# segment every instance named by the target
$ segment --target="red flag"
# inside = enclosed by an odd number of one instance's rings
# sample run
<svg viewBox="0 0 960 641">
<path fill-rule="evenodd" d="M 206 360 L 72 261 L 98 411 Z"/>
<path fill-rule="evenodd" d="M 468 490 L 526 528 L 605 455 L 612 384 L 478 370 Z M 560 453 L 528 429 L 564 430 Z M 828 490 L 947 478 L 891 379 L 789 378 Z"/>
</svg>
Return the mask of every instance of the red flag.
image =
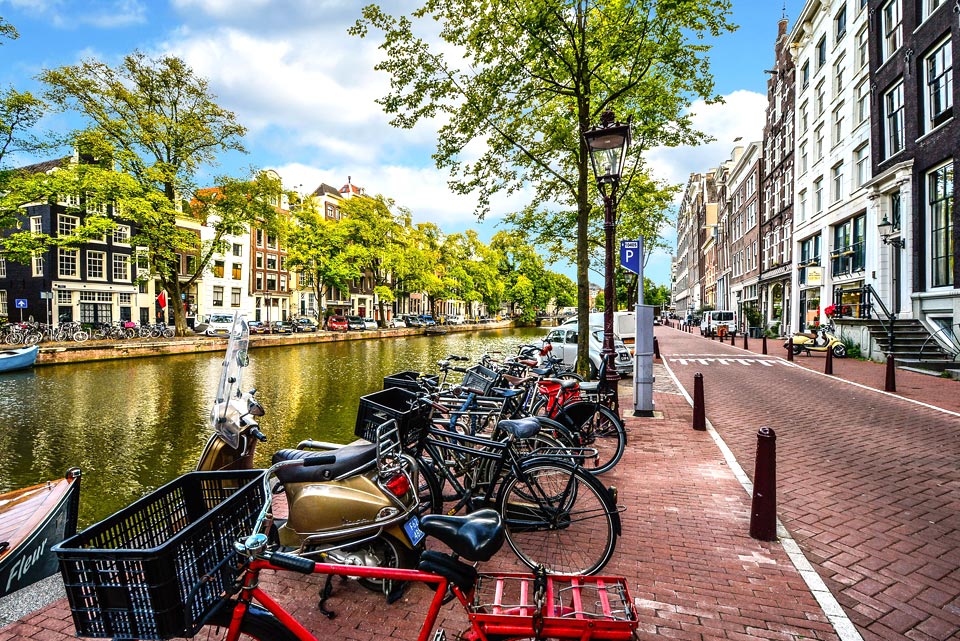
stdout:
<svg viewBox="0 0 960 641">
<path fill-rule="evenodd" d="M 164 290 L 161 290 L 160 294 L 157 297 L 157 302 L 160 308 L 165 309 L 167 305 L 166 295 Z"/>
</svg>

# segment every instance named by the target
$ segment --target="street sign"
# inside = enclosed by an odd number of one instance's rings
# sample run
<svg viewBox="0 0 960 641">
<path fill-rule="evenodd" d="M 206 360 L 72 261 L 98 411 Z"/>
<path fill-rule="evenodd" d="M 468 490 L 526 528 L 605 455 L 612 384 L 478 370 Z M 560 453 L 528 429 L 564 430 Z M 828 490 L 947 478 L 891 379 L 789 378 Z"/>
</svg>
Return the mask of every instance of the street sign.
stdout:
<svg viewBox="0 0 960 641">
<path fill-rule="evenodd" d="M 620 249 L 621 266 L 627 270 L 639 275 L 641 271 L 643 247 L 641 241 L 635 240 L 622 240 Z"/>
<path fill-rule="evenodd" d="M 15 299 L 15 308 L 20 309 L 27 309 L 28 305 L 27 303 L 27 299 Z"/>
</svg>

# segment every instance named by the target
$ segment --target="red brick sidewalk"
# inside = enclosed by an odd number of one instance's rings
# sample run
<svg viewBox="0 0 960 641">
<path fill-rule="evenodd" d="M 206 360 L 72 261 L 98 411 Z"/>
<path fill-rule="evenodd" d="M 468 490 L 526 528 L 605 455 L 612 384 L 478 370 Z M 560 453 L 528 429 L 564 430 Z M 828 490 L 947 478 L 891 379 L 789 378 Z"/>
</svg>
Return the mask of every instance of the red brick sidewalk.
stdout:
<svg viewBox="0 0 960 641">
<path fill-rule="evenodd" d="M 707 641 L 718 640 L 770 639 L 780 641 L 839 638 L 779 543 L 758 542 L 748 537 L 750 499 L 734 477 L 709 434 L 690 430 L 691 408 L 680 394 L 656 393 L 655 402 L 664 419 L 628 419 L 630 438 L 626 455 L 614 471 L 602 478 L 605 484 L 618 486 L 623 522 L 623 535 L 606 573 L 626 576 L 641 617 L 640 639 L 664 637 Z M 426 611 L 429 592 L 422 586 L 414 586 L 400 603 L 387 606 L 382 599 L 353 583 L 339 584 L 328 606 L 339 614 L 332 622 L 319 615 L 314 605 L 321 582 L 317 577 L 270 578 L 276 595 L 317 637 L 355 641 L 415 638 Z M 0 641 L 19 639 L 50 641 L 72 638 L 73 630 L 65 601 L 60 601 L 0 631 Z M 443 611 L 441 623 L 451 634 L 466 628 L 465 614 L 453 603 Z M 481 569 L 512 568 L 517 564 L 508 548 Z M 624 396 L 630 395 L 630 386 L 623 385 Z"/>
</svg>

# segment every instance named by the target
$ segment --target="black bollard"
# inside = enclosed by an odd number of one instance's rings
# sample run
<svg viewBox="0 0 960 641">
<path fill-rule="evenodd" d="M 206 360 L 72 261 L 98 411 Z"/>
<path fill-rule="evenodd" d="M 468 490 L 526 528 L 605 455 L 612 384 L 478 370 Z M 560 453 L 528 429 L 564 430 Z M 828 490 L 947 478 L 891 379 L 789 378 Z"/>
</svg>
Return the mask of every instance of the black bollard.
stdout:
<svg viewBox="0 0 960 641">
<path fill-rule="evenodd" d="M 896 392 L 895 360 L 893 354 L 887 354 L 886 365 L 885 391 L 890 392 Z"/>
<path fill-rule="evenodd" d="M 749 347 L 748 340 L 748 336 L 747 332 L 744 332 L 743 337 L 743 349 L 748 351 Z"/>
<path fill-rule="evenodd" d="M 698 372 L 694 376 L 694 396 L 693 419 L 693 430 L 706 431 L 704 403 L 703 382 L 703 374 Z"/>
<path fill-rule="evenodd" d="M 768 354 L 767 349 L 767 338 L 766 334 L 763 334 L 762 339 L 762 352 L 763 356 Z"/>
<path fill-rule="evenodd" d="M 826 357 L 824 373 L 827 375 L 833 375 L 833 353 L 832 349 L 828 346 L 826 353 Z"/>
<path fill-rule="evenodd" d="M 787 361 L 794 361 L 793 338 L 792 336 L 788 339 L 787 350 L 788 354 L 787 355 Z"/>
<path fill-rule="evenodd" d="M 654 336 L 653 343 L 654 355 L 657 360 L 661 359 L 660 351 L 659 347 L 658 338 Z"/>
<path fill-rule="evenodd" d="M 758 431 L 755 470 L 753 482 L 753 491 L 750 530 L 750 536 L 758 540 L 769 541 L 776 540 L 776 435 L 770 427 L 763 427 Z"/>
</svg>

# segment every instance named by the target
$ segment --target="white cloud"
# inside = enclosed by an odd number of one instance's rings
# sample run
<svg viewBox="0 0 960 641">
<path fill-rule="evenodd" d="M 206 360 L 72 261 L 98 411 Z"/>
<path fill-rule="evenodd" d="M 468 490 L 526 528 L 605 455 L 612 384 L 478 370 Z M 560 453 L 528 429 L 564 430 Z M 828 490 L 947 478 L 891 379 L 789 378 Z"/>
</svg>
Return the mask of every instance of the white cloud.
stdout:
<svg viewBox="0 0 960 641">
<path fill-rule="evenodd" d="M 685 184 L 690 173 L 707 171 L 729 157 L 732 149 L 736 144 L 743 144 L 762 139 L 767 99 L 766 95 L 741 89 L 725 96 L 722 104 L 707 105 L 702 100 L 694 103 L 691 108 L 694 126 L 713 137 L 714 142 L 696 147 L 658 148 L 648 153 L 648 161 L 657 176 L 672 183 Z M 743 139 L 738 143 L 734 143 L 737 137 Z"/>
</svg>

